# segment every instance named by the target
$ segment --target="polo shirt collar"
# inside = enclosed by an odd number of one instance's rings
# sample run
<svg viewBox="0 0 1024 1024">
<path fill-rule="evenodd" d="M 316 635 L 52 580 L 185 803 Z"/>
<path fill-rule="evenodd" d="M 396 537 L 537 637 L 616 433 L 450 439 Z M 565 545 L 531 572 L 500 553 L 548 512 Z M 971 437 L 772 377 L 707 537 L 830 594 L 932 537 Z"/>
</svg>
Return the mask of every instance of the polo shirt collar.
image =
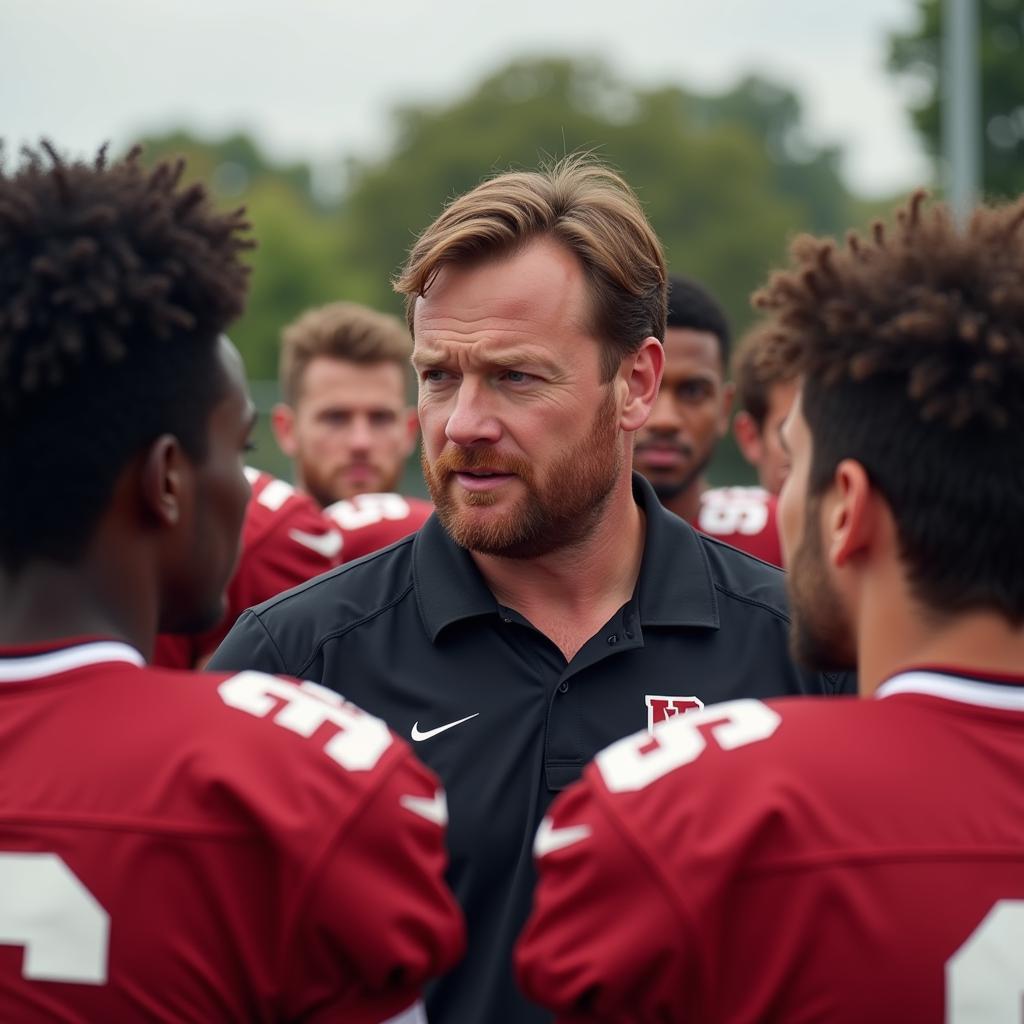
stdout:
<svg viewBox="0 0 1024 1024">
<path fill-rule="evenodd" d="M 719 623 L 718 607 L 710 567 L 701 541 L 693 527 L 661 505 L 651 485 L 639 474 L 633 473 L 633 495 L 646 516 L 646 538 L 638 586 L 630 604 L 636 604 L 641 626 L 683 626 L 718 629 Z M 435 515 L 430 517 L 418 532 L 413 543 L 413 571 L 418 609 L 427 633 L 434 642 L 444 628 L 460 620 L 499 613 L 498 604 L 468 552 L 454 543 Z"/>
</svg>

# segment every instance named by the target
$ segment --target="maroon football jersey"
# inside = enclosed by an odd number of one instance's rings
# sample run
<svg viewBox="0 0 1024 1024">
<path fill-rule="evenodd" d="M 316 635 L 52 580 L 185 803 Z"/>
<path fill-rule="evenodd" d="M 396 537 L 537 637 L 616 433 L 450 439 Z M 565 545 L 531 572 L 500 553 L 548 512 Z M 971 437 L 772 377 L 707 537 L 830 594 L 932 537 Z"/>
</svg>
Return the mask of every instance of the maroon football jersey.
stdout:
<svg viewBox="0 0 1024 1024">
<path fill-rule="evenodd" d="M 707 534 L 774 565 L 781 566 L 783 562 L 777 520 L 777 498 L 761 487 L 722 487 L 707 490 L 701 496 L 701 507 L 696 521 L 690 524 Z"/>
<path fill-rule="evenodd" d="M 227 591 L 227 612 L 219 625 L 205 634 L 194 636 L 163 634 L 158 636 L 152 664 L 168 667 L 193 668 L 211 654 L 243 611 L 338 565 L 341 559 L 342 539 L 338 530 L 324 518 L 315 502 L 289 484 L 266 473 L 247 467 L 246 474 L 252 487 L 252 496 L 246 509 L 239 560 Z"/>
<path fill-rule="evenodd" d="M 459 910 L 443 882 L 445 801 L 436 779 L 382 723 L 320 687 L 253 672 L 210 675 L 145 668 L 137 651 L 114 641 L 78 640 L 59 647 L 0 649 L 0 1018 L 7 1024 L 50 1022 L 345 1022 L 418 1021 L 418 989 L 427 978 L 454 965 L 463 942 Z"/>
<path fill-rule="evenodd" d="M 393 493 L 367 493 L 333 503 L 324 509 L 324 513 L 340 530 L 343 538 L 342 561 L 348 562 L 389 545 L 418 530 L 434 510 L 432 504 L 425 500 Z"/>
<path fill-rule="evenodd" d="M 1024 679 L 969 679 L 944 669 L 902 673 L 881 686 L 876 699 L 734 701 L 676 716 L 654 730 L 620 741 L 600 753 L 579 784 L 558 798 L 536 836 L 539 880 L 534 909 L 516 952 L 519 981 L 530 997 L 556 1011 L 563 1022 L 788 1022 L 900 1024 L 1020 1021 L 1024 997 Z"/>
</svg>

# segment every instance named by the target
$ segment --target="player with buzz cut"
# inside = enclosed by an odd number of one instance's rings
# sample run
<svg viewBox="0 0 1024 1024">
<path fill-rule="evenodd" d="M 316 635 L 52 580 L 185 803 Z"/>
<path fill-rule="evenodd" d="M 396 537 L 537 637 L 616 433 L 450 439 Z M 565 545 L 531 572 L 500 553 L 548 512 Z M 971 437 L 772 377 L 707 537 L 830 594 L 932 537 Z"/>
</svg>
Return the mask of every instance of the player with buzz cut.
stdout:
<svg viewBox="0 0 1024 1024">
<path fill-rule="evenodd" d="M 0 740 L 0 1016 L 6 1024 L 53 1022 L 328 1022 L 420 1024 L 422 984 L 457 961 L 464 941 L 459 912 L 443 881 L 445 798 L 435 779 L 379 721 L 319 687 L 255 673 L 207 675 L 146 667 L 158 631 L 209 629 L 221 618 L 250 490 L 243 468 L 254 416 L 239 355 L 222 331 L 243 309 L 248 272 L 240 256 L 251 246 L 241 214 L 214 212 L 202 185 L 182 186 L 182 163 L 144 170 L 135 151 L 120 162 L 67 162 L 46 143 L 12 170 L 0 168 Z"/>
<path fill-rule="evenodd" d="M 860 699 L 737 701 L 676 717 L 655 732 L 619 741 L 599 754 L 580 785 L 560 796 L 535 839 L 540 876 L 533 913 L 518 946 L 518 977 L 526 992 L 567 1024 L 772 1021 L 871 1024 L 1019 1022 L 1024 1001 L 1024 549 L 1017 536 L 1024 513 L 1024 203 L 978 209 L 963 229 L 943 206 L 926 207 L 919 193 L 868 241 L 852 234 L 845 245 L 804 237 L 793 245 L 793 268 L 774 275 L 758 300 L 771 319 L 773 357 L 802 383 L 782 432 L 793 464 L 780 498 L 780 526 L 789 566 L 794 650 L 808 666 L 859 665 Z"/>
</svg>

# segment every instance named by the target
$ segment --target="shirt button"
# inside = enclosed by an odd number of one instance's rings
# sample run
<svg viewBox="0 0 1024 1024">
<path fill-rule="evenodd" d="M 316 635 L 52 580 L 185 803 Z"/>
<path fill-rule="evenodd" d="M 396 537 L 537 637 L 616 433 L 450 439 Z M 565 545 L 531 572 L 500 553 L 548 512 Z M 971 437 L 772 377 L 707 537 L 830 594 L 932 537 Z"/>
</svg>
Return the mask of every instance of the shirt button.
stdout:
<svg viewBox="0 0 1024 1024">
<path fill-rule="evenodd" d="M 510 617 L 503 617 L 502 621 L 506 624 L 511 624 L 512 620 Z"/>
<path fill-rule="evenodd" d="M 569 691 L 569 685 L 567 681 L 562 681 L 558 687 L 558 691 L 563 694 Z"/>
<path fill-rule="evenodd" d="M 606 638 L 608 645 L 614 645 L 618 643 L 619 638 L 617 634 L 613 633 Z"/>
</svg>

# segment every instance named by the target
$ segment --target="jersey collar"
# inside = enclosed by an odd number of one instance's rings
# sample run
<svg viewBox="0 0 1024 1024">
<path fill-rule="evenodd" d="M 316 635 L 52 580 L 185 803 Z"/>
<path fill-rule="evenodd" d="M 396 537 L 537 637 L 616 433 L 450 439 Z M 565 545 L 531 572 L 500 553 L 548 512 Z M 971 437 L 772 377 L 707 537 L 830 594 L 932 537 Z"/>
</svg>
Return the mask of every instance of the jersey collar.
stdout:
<svg viewBox="0 0 1024 1024">
<path fill-rule="evenodd" d="M 39 648 L 0 648 L 0 683 L 27 681 L 46 677 L 92 665 L 114 662 L 128 663 L 140 667 L 146 664 L 140 652 L 126 643 L 110 640 L 98 640 L 39 651 Z M 31 649 L 35 653 L 25 653 Z"/>
<path fill-rule="evenodd" d="M 995 709 L 1024 711 L 1024 677 L 977 678 L 951 672 L 923 669 L 903 672 L 889 679 L 879 686 L 875 693 L 875 698 L 882 699 L 903 694 L 918 694 Z"/>
</svg>

